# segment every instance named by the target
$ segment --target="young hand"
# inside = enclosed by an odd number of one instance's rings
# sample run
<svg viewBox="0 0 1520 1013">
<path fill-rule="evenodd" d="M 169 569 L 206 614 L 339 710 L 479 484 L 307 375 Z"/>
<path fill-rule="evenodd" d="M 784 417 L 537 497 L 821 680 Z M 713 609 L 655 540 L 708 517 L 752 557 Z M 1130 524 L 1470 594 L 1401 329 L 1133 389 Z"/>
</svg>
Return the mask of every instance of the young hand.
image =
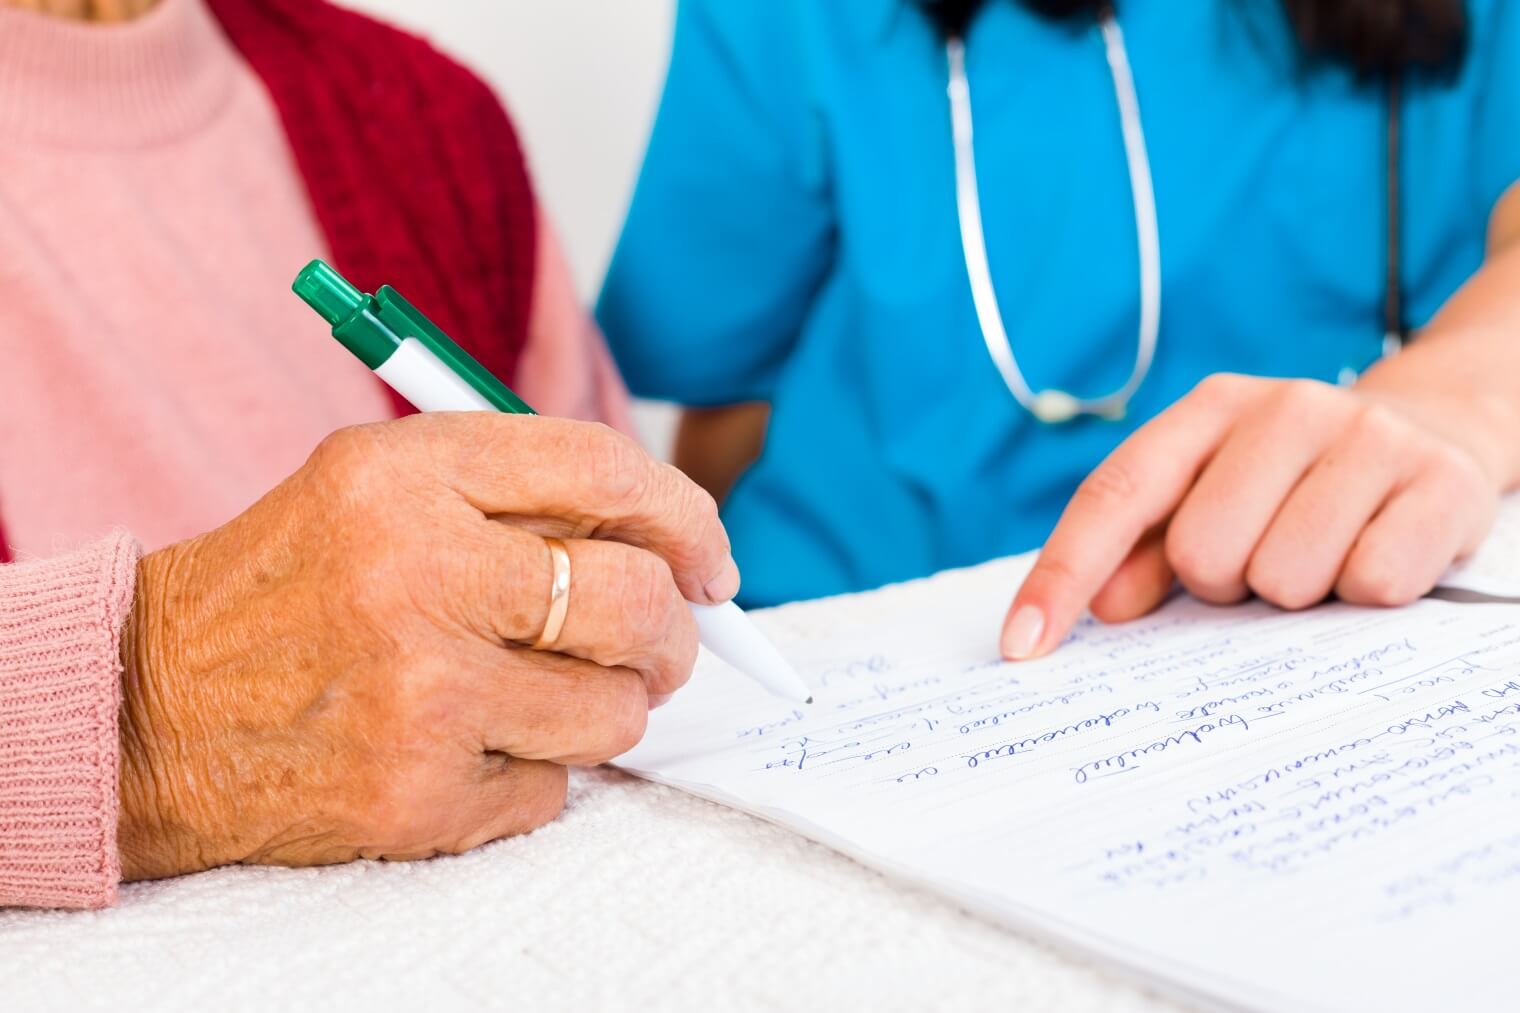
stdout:
<svg viewBox="0 0 1520 1013">
<path fill-rule="evenodd" d="M 1193 595 L 1213 603 L 1235 603 L 1253 594 L 1287 609 L 1309 608 L 1333 593 L 1347 602 L 1384 606 L 1402 605 L 1427 593 L 1454 560 L 1476 549 L 1492 524 L 1503 480 L 1498 475 L 1503 451 L 1459 398 L 1394 396 L 1306 381 L 1216 375 L 1132 435 L 1080 485 L 1010 609 L 1003 628 L 1002 653 L 1012 660 L 1042 655 L 1058 646 L 1085 610 L 1108 622 L 1137 618 L 1161 604 L 1177 579 Z"/>
</svg>

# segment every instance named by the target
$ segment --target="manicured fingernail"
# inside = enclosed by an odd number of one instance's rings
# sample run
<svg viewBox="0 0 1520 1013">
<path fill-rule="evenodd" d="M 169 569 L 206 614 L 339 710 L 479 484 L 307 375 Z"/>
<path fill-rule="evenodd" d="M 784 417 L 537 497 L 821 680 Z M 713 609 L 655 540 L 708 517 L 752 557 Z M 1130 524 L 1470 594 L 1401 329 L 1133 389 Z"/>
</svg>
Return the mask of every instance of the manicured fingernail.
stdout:
<svg viewBox="0 0 1520 1013">
<path fill-rule="evenodd" d="M 718 574 L 706 583 L 703 589 L 711 602 L 720 603 L 728 601 L 736 595 L 740 586 L 740 572 L 734 559 L 730 556 Z"/>
<path fill-rule="evenodd" d="M 1004 656 L 1011 660 L 1024 660 L 1032 656 L 1037 648 L 1045 628 L 1045 617 L 1040 609 L 1032 605 L 1023 605 L 1016 611 L 1004 632 L 1001 647 Z"/>
</svg>

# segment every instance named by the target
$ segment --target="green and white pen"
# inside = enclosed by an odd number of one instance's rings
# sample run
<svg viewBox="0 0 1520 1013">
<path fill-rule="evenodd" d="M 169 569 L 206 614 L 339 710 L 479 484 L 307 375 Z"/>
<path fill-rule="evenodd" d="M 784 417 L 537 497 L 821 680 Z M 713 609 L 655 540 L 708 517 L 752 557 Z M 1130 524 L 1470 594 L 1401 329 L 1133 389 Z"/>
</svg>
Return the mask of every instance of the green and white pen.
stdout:
<svg viewBox="0 0 1520 1013">
<path fill-rule="evenodd" d="M 535 414 L 532 409 L 388 285 L 372 295 L 361 292 L 323 261 L 315 260 L 302 269 L 292 289 L 331 325 L 333 335 L 388 385 L 420 411 L 498 411 L 513 414 Z M 736 604 L 729 602 L 714 607 L 690 603 L 704 647 L 773 693 L 794 701 L 811 703 L 811 693 L 802 679 Z"/>
</svg>

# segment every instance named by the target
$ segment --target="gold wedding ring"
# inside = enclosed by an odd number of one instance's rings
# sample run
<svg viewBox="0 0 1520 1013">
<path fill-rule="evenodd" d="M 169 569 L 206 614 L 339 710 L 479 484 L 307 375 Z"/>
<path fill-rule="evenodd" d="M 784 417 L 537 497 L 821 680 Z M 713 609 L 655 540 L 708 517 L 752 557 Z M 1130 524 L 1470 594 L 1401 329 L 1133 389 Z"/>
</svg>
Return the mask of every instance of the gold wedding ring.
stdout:
<svg viewBox="0 0 1520 1013">
<path fill-rule="evenodd" d="M 570 558 L 565 544 L 557 538 L 545 537 L 544 541 L 550 553 L 553 567 L 553 573 L 548 614 L 543 631 L 537 641 L 532 644 L 533 649 L 542 650 L 551 649 L 560 636 L 567 617 L 571 576 Z"/>
</svg>

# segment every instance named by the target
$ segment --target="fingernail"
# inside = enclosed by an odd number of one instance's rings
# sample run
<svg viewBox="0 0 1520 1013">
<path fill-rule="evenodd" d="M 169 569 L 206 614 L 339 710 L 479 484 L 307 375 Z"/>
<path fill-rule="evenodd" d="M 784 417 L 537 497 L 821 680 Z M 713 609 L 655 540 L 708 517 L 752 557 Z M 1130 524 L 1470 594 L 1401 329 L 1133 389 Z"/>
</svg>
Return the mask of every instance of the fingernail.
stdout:
<svg viewBox="0 0 1520 1013">
<path fill-rule="evenodd" d="M 730 556 L 719 573 L 705 584 L 704 591 L 712 603 L 720 603 L 728 601 L 736 595 L 740 586 L 740 572 L 734 559 Z"/>
<path fill-rule="evenodd" d="M 1016 611 L 1004 632 L 1001 646 L 1003 655 L 1010 660 L 1024 660 L 1032 656 L 1038 646 L 1045 627 L 1045 617 L 1040 609 L 1032 605 L 1023 605 Z"/>
</svg>

